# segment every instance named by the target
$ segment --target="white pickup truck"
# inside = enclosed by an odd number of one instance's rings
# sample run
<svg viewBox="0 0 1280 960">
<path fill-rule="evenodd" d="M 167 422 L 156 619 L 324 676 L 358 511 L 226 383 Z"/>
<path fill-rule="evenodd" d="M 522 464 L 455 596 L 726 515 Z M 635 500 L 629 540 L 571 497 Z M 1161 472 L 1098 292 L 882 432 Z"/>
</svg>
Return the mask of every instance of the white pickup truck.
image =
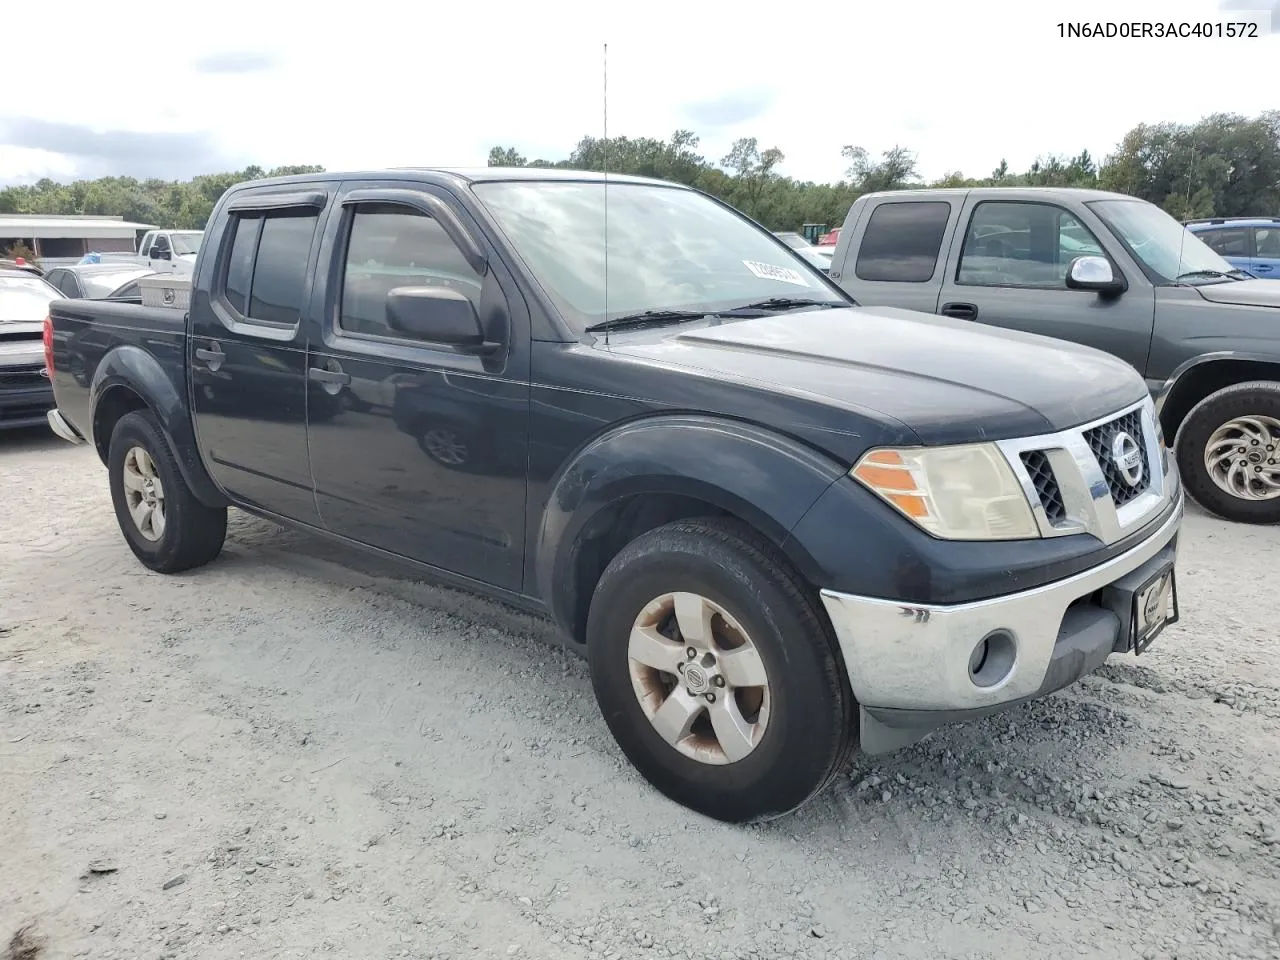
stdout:
<svg viewBox="0 0 1280 960">
<path fill-rule="evenodd" d="M 138 261 L 156 272 L 191 274 L 203 237 L 203 231 L 162 229 L 145 233 L 138 247 Z"/>
</svg>

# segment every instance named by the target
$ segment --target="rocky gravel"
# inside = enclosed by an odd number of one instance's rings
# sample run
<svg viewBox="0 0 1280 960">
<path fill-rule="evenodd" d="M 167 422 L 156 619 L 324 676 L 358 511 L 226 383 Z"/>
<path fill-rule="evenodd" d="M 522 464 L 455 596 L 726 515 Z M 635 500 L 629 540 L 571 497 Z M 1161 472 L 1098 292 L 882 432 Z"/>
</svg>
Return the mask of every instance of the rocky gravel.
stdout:
<svg viewBox="0 0 1280 960">
<path fill-rule="evenodd" d="M 37 434 L 0 439 L 0 958 L 358 957 L 365 958 L 913 958 L 1275 958 L 1280 955 L 1280 654 L 1272 609 L 1280 531 L 1230 525 L 1193 510 L 1185 526 L 1180 572 L 1183 618 L 1142 658 L 1115 658 L 1094 676 L 1049 699 L 944 732 L 890 757 L 858 758 L 828 793 L 792 817 L 759 827 L 734 828 L 696 816 L 655 794 L 626 764 L 595 709 L 585 665 L 558 647 L 549 624 L 490 602 L 414 580 L 308 537 L 234 514 L 225 554 L 210 567 L 174 578 L 150 574 L 131 557 L 114 524 L 103 470 L 92 453 Z"/>
</svg>

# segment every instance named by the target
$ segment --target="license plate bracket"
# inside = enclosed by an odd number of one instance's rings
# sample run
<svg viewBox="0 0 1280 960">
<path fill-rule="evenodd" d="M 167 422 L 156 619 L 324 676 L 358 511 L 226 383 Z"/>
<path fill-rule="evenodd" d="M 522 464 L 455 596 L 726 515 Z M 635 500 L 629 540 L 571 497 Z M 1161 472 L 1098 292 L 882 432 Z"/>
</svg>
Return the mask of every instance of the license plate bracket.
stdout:
<svg viewBox="0 0 1280 960">
<path fill-rule="evenodd" d="M 1174 565 L 1170 562 L 1149 578 L 1134 592 L 1130 618 L 1131 649 L 1135 655 L 1140 655 L 1146 651 L 1165 628 L 1178 622 L 1180 618 Z"/>
</svg>

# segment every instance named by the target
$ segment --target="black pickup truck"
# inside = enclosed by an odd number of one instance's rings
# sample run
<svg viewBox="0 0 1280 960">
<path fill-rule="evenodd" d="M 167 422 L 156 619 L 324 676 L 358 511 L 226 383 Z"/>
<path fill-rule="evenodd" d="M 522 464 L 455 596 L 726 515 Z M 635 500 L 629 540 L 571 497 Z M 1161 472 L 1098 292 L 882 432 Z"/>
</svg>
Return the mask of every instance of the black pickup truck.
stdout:
<svg viewBox="0 0 1280 960">
<path fill-rule="evenodd" d="M 193 275 L 189 310 L 64 300 L 53 303 L 46 342 L 57 402 L 49 422 L 64 439 L 91 442 L 106 466 L 117 517 L 129 547 L 149 568 L 169 574 L 213 561 L 222 547 L 230 506 L 409 562 L 436 578 L 549 614 L 589 662 L 595 693 L 612 734 L 641 773 L 668 797 L 719 819 L 748 822 L 787 813 L 819 792 L 855 746 L 878 753 L 915 741 L 943 723 L 976 717 L 1064 687 L 1116 653 L 1140 653 L 1177 614 L 1173 571 L 1184 496 L 1143 379 L 1125 362 L 1084 346 L 894 308 L 864 309 L 772 234 L 706 194 L 664 182 L 563 171 L 403 170 L 260 181 L 231 188 L 214 209 Z"/>
</svg>

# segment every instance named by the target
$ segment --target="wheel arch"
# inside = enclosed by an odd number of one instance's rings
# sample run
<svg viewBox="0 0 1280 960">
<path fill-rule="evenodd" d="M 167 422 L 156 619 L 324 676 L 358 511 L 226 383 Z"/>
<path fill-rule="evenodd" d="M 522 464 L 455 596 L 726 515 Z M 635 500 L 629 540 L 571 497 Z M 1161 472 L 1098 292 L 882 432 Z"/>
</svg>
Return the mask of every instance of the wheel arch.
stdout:
<svg viewBox="0 0 1280 960">
<path fill-rule="evenodd" d="M 188 400 L 153 355 L 138 347 L 127 344 L 109 352 L 97 366 L 90 387 L 91 441 L 101 461 L 106 465 L 111 434 L 120 418 L 131 412 L 145 409 L 155 417 L 163 435 L 173 451 L 183 478 L 201 503 L 211 507 L 229 506 L 229 501 L 213 482 L 204 467 L 196 443 Z"/>
<path fill-rule="evenodd" d="M 820 575 L 817 563 L 790 533 L 812 504 L 846 469 L 819 452 L 786 436 L 747 424 L 710 417 L 658 415 L 621 425 L 592 441 L 567 463 L 553 481 L 534 552 L 536 587 L 551 614 L 577 647 L 584 643 L 587 614 L 596 583 L 610 561 L 625 545 L 646 532 L 676 520 L 715 516 L 736 520 L 760 535 L 812 585 Z"/>
<path fill-rule="evenodd" d="M 1226 351 L 1194 358 L 1179 366 L 1164 384 L 1156 400 L 1157 412 L 1166 437 L 1171 446 L 1176 444 L 1179 431 L 1191 410 L 1207 397 L 1226 387 L 1247 381 L 1262 380 L 1280 382 L 1280 359 L 1273 355 L 1242 353 Z"/>
</svg>

